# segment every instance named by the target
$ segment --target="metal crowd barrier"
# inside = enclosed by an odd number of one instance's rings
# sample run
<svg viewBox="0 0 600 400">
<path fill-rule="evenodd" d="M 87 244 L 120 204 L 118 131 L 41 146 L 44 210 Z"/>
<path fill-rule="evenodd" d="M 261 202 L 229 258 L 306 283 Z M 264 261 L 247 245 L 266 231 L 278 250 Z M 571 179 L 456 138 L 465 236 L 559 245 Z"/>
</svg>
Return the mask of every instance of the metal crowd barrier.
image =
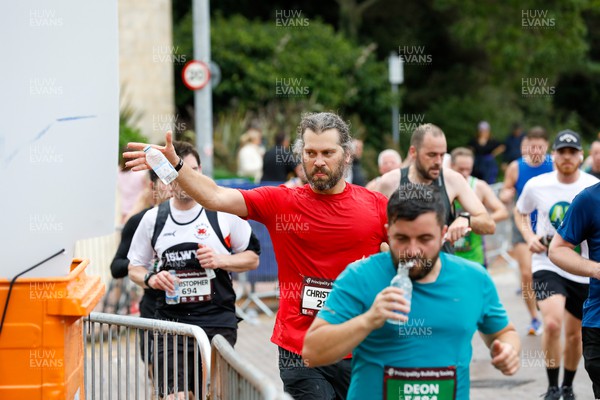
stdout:
<svg viewBox="0 0 600 400">
<path fill-rule="evenodd" d="M 186 387 L 191 386 L 196 399 L 207 399 L 209 383 L 211 350 L 209 341 L 204 331 L 197 326 L 174 322 L 92 312 L 83 322 L 85 394 L 87 400 L 94 399 L 102 400 L 109 399 L 160 399 L 162 394 L 184 392 L 186 399 L 191 398 Z M 193 383 L 184 372 L 184 388 L 179 388 L 176 380 L 171 379 L 178 374 L 178 357 L 183 357 L 183 371 L 193 368 Z M 159 362 L 154 362 L 157 354 L 160 340 L 165 351 Z M 174 352 L 172 362 L 167 357 L 168 348 L 179 348 L 183 350 Z M 159 363 L 162 363 L 162 369 L 165 373 L 162 382 L 158 382 L 159 370 Z M 188 349 L 193 352 L 192 361 L 188 355 Z"/>
<path fill-rule="evenodd" d="M 217 335 L 212 339 L 211 376 L 211 400 L 293 400 L 290 395 L 279 390 L 275 384 L 269 380 L 267 376 L 253 366 L 239 355 L 231 346 L 223 336 Z"/>
<path fill-rule="evenodd" d="M 488 235 L 484 236 L 486 251 L 486 259 L 488 267 L 496 257 L 500 257 L 513 269 L 518 271 L 518 264 L 516 260 L 510 256 L 508 252 L 511 248 L 513 216 L 512 215 L 512 206 L 508 207 L 509 218 L 496 224 L 496 231 L 494 235 Z M 498 196 L 504 182 L 498 182 L 490 185 L 495 195 Z"/>
</svg>

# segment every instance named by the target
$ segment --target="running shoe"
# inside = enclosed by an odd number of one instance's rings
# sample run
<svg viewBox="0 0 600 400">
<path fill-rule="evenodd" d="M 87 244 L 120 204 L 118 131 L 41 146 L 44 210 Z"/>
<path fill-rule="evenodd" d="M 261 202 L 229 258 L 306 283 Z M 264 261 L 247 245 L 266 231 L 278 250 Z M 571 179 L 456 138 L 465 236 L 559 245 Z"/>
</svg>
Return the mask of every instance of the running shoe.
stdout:
<svg viewBox="0 0 600 400">
<path fill-rule="evenodd" d="M 573 391 L 573 387 L 571 386 L 564 386 L 561 388 L 562 398 L 564 400 L 575 400 L 576 398 Z"/>
<path fill-rule="evenodd" d="M 560 400 L 561 398 L 561 390 L 559 387 L 555 386 L 550 386 L 544 396 L 544 400 Z"/>
<path fill-rule="evenodd" d="M 522 289 L 520 286 L 517 290 L 516 288 L 515 294 L 520 296 L 522 293 Z"/>
<path fill-rule="evenodd" d="M 541 335 L 543 331 L 543 327 L 541 322 L 536 318 L 533 318 L 529 326 L 528 327 L 528 335 L 537 336 Z"/>
</svg>

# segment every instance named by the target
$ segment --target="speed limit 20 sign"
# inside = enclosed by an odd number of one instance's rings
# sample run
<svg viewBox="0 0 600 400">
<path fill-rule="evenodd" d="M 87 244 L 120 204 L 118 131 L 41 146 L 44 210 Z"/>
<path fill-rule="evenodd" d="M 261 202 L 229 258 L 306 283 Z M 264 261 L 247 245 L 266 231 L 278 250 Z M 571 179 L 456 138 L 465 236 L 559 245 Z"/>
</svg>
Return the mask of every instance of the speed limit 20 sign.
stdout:
<svg viewBox="0 0 600 400">
<path fill-rule="evenodd" d="M 182 76 L 183 82 L 185 86 L 192 90 L 198 90 L 203 88 L 209 82 L 210 78 L 210 70 L 209 66 L 205 63 L 201 61 L 195 60 L 190 60 L 184 67 L 182 71 Z"/>
</svg>

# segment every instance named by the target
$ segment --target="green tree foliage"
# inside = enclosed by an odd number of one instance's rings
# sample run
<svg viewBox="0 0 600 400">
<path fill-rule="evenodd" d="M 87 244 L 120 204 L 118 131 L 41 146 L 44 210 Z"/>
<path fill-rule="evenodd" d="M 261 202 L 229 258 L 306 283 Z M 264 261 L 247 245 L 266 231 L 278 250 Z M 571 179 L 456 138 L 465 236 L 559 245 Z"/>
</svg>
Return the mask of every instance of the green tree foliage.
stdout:
<svg viewBox="0 0 600 400">
<path fill-rule="evenodd" d="M 211 21 L 212 49 L 212 59 L 220 66 L 222 73 L 221 83 L 214 89 L 213 99 L 216 123 L 214 135 L 229 142 L 223 150 L 230 152 L 243 128 L 240 123 L 229 120 L 226 115 L 238 115 L 238 121 L 248 122 L 253 119 L 260 119 L 262 129 L 270 137 L 280 130 L 294 132 L 302 112 L 331 110 L 339 112 L 347 118 L 359 121 L 359 125 L 369 128 L 355 134 L 367 136 L 378 145 L 389 124 L 390 97 L 386 62 L 376 60 L 375 45 L 359 46 L 334 31 L 332 27 L 317 20 L 307 19 L 303 26 L 283 26 L 275 20 L 266 22 L 251 21 L 237 14 L 228 18 L 218 15 Z M 192 36 L 191 15 L 187 14 L 175 28 L 174 45 L 183 54 L 192 54 Z M 192 102 L 193 93 L 182 88 L 179 78 L 177 84 L 176 101 L 178 108 L 183 109 Z M 219 131 L 236 127 L 237 132 L 226 133 Z M 216 160 L 220 160 L 219 150 L 215 148 Z"/>
<path fill-rule="evenodd" d="M 433 6 L 441 11 L 453 11 L 454 17 L 448 31 L 464 48 L 480 48 L 484 53 L 491 69 L 485 80 L 496 86 L 512 88 L 521 88 L 521 78 L 534 76 L 547 78 L 552 82 L 556 82 L 559 74 L 579 66 L 583 62 L 587 46 L 585 39 L 586 29 L 582 16 L 582 1 L 567 1 L 548 3 L 532 0 L 515 0 L 491 3 L 474 1 L 436 0 Z"/>
<path fill-rule="evenodd" d="M 473 1 L 439 0 L 434 2 L 434 8 L 443 12 L 452 12 L 455 17 L 448 29 L 449 33 L 462 47 L 480 49 L 485 56 L 487 72 L 482 84 L 502 91 L 510 104 L 519 108 L 528 119 L 552 124 L 564 122 L 551 119 L 557 83 L 560 75 L 579 68 L 583 65 L 588 47 L 585 37 L 587 31 L 582 15 L 585 2 L 577 1 L 565 1 L 558 3 L 543 3 L 534 0 L 522 1 L 517 0 L 491 3 Z M 547 88 L 551 95 L 547 96 L 528 95 L 540 91 L 536 86 Z M 496 112 L 489 114 L 491 119 L 501 117 L 507 110 L 499 107 Z M 544 84 L 537 85 L 532 84 L 536 79 Z"/>
<path fill-rule="evenodd" d="M 125 160 L 122 157 L 122 152 L 126 149 L 129 142 L 141 142 L 145 143 L 149 141 L 143 134 L 142 136 L 140 129 L 134 127 L 135 120 L 137 119 L 137 115 L 131 107 L 127 106 L 123 106 L 120 111 L 119 120 L 119 163 L 123 168 Z"/>
<path fill-rule="evenodd" d="M 403 46 L 420 47 L 432 60 L 424 65 L 404 65 L 405 82 L 401 86 L 400 115 L 424 116 L 424 121 L 439 124 L 447 134 L 450 148 L 465 144 L 475 133 L 477 122 L 484 119 L 491 123 L 493 133 L 498 140 L 507 135 L 511 122 L 520 121 L 526 128 L 543 124 L 552 134 L 567 127 L 580 131 L 589 142 L 600 129 L 600 115 L 597 111 L 600 87 L 600 0 L 509 0 L 498 2 L 463 0 L 398 1 L 394 0 L 341 0 L 326 2 L 311 0 L 267 0 L 259 3 L 248 0 L 225 0 L 213 4 L 213 57 L 223 68 L 223 83 L 215 90 L 215 112 L 225 114 L 234 109 L 243 122 L 256 117 L 276 126 L 270 130 L 293 129 L 302 110 L 334 109 L 352 121 L 354 133 L 366 140 L 366 145 L 378 151 L 390 144 L 390 95 L 387 80 L 387 55 Z M 308 98 L 278 98 L 273 95 L 276 77 L 300 77 L 311 90 Z M 284 29 L 275 25 L 277 12 L 296 10 L 311 20 L 308 28 Z M 191 40 L 187 11 L 178 5 L 175 40 Z M 555 94 L 534 96 L 523 95 L 534 86 L 527 79 L 541 79 Z M 348 28 L 350 10 L 366 3 L 352 29 Z M 401 132 L 401 148 L 406 151 L 410 134 L 409 130 Z M 182 97 L 178 93 L 178 105 L 188 104 L 189 92 Z M 366 62 L 356 64 L 362 54 L 367 54 Z"/>
<path fill-rule="evenodd" d="M 587 98 L 597 98 L 597 69 L 596 64 L 600 51 L 599 8 L 589 1 L 577 0 L 542 2 L 536 0 L 489 2 L 470 0 L 434 0 L 429 2 L 382 0 L 381 4 L 368 10 L 363 19 L 360 37 L 378 43 L 380 50 L 391 49 L 397 50 L 404 46 L 421 46 L 425 54 L 431 57 L 431 64 L 405 66 L 405 91 L 402 113 L 425 115 L 426 120 L 440 125 L 447 133 L 450 148 L 464 143 L 474 135 L 477 122 L 483 119 L 489 120 L 497 138 L 507 135 L 511 121 L 522 121 L 526 127 L 541 123 L 553 132 L 568 125 L 574 129 L 582 129 L 589 137 L 591 127 L 597 119 L 591 112 Z M 542 79 L 546 88 L 555 92 L 550 95 L 527 96 L 524 92 L 538 90 L 527 79 Z"/>
<path fill-rule="evenodd" d="M 357 0 L 336 0 L 339 6 L 340 20 L 339 26 L 346 36 L 352 39 L 358 39 L 358 31 L 362 23 L 362 19 L 365 12 L 376 4 L 380 0 L 366 0 L 362 2 L 357 2 Z"/>
</svg>

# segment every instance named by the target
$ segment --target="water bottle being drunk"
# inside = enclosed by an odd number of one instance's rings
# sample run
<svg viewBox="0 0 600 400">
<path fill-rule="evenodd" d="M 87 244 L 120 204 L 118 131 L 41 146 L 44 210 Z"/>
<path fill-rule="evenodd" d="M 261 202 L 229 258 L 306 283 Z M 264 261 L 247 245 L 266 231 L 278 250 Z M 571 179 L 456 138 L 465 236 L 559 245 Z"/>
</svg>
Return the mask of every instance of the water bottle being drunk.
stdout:
<svg viewBox="0 0 600 400">
<path fill-rule="evenodd" d="M 412 298 L 412 294 L 413 286 L 412 282 L 409 276 L 409 269 L 413 267 L 415 261 L 409 261 L 405 263 L 399 262 L 398 266 L 397 273 L 392 280 L 390 284 L 391 287 L 396 287 L 402 289 L 404 293 L 404 297 L 410 302 Z M 392 319 L 388 319 L 387 322 L 391 324 L 398 325 L 403 325 L 406 323 L 403 321 Z M 404 315 L 408 315 L 407 314 L 397 311 L 400 314 Z"/>
<path fill-rule="evenodd" d="M 150 146 L 145 146 L 144 151 L 146 154 L 146 161 L 165 185 L 168 185 L 178 177 L 178 173 L 175 169 L 167 159 L 162 152 Z"/>
<path fill-rule="evenodd" d="M 176 275 L 176 271 L 172 269 L 170 270 L 169 271 L 170 275 L 174 278 L 174 290 L 172 291 L 168 291 L 170 290 L 165 291 L 165 298 L 166 304 L 170 304 L 171 305 L 180 303 L 179 286 L 179 281 Z"/>
</svg>

